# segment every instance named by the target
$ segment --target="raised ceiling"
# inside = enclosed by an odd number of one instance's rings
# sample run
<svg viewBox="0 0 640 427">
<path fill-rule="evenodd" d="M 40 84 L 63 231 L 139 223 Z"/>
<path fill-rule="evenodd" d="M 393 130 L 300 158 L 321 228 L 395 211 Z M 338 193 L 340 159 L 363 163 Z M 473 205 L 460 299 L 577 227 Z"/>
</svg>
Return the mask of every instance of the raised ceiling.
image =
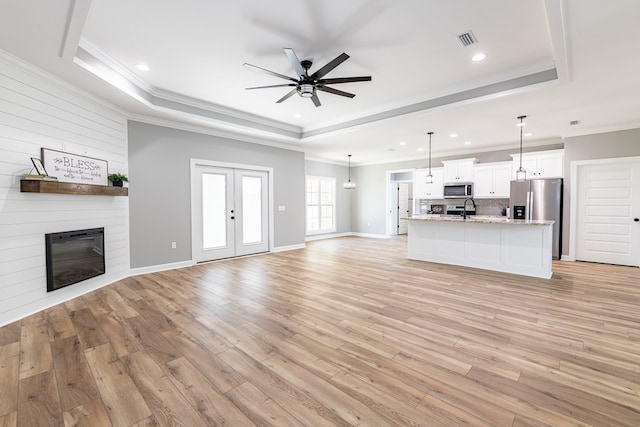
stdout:
<svg viewBox="0 0 640 427">
<path fill-rule="evenodd" d="M 135 119 L 191 126 L 236 138 L 281 145 L 303 150 L 309 157 L 343 162 L 350 153 L 355 164 L 424 158 L 428 131 L 434 131 L 433 150 L 434 156 L 518 147 L 517 115 L 527 115 L 525 146 L 558 143 L 565 136 L 640 127 L 640 59 L 636 53 L 640 38 L 635 28 L 640 19 L 640 2 L 633 0 L 524 0 L 451 0 L 349 0 L 242 0 L 234 1 L 190 0 L 181 2 L 150 0 L 14 0 L 0 4 L 0 48 L 91 92 L 128 112 Z M 357 94 L 353 100 L 320 92 L 321 108 L 296 95 L 276 105 L 289 87 L 247 91 L 246 87 L 279 84 L 285 81 L 242 66 L 246 62 L 286 75 L 296 76 L 282 48 L 293 48 L 301 59 L 313 60 L 312 72 L 343 52 L 352 56 L 326 77 L 372 75 L 372 81 L 339 85 L 339 89 Z M 471 30 L 478 41 L 464 48 L 456 36 Z M 487 54 L 485 61 L 473 62 L 470 58 L 479 51 Z M 139 71 L 135 66 L 143 62 L 151 70 Z"/>
</svg>

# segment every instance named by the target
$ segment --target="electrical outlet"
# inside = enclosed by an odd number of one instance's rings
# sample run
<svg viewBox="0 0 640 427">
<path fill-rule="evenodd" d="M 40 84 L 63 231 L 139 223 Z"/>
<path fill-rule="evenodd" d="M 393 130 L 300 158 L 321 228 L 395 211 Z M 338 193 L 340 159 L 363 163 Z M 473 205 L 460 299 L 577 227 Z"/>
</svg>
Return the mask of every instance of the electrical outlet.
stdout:
<svg viewBox="0 0 640 427">
<path fill-rule="evenodd" d="M 171 242 L 171 247 L 172 249 L 176 249 L 177 247 L 177 243 L 175 242 Z"/>
</svg>

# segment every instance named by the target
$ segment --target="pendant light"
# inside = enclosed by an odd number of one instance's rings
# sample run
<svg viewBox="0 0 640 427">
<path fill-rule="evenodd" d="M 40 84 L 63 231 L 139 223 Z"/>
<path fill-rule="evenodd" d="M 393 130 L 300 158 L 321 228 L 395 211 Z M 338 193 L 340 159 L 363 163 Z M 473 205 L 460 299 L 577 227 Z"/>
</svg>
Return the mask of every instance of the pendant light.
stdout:
<svg viewBox="0 0 640 427">
<path fill-rule="evenodd" d="M 429 138 L 429 171 L 427 176 L 426 177 L 426 183 L 429 184 L 433 183 L 433 177 L 431 169 L 431 139 L 434 132 L 428 132 Z"/>
<path fill-rule="evenodd" d="M 516 180 L 519 181 L 525 181 L 526 179 L 526 171 L 523 169 L 522 164 L 522 154 L 523 132 L 523 128 L 524 126 L 523 119 L 527 117 L 523 115 L 518 117 L 517 117 L 520 121 L 521 122 L 517 125 L 520 127 L 520 144 L 519 167 L 517 171 L 516 172 Z"/>
<path fill-rule="evenodd" d="M 351 154 L 349 154 L 348 157 L 349 164 L 348 169 L 348 181 L 343 184 L 344 189 L 351 190 L 355 189 L 356 187 L 356 183 L 351 181 L 350 175 L 350 171 L 351 169 L 350 164 Z"/>
</svg>

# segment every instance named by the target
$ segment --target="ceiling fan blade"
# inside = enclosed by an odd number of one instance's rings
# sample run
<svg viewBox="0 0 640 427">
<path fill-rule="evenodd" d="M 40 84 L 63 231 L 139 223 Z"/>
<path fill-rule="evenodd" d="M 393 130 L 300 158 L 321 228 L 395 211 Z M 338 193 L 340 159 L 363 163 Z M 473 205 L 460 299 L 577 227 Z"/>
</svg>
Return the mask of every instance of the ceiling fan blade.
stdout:
<svg viewBox="0 0 640 427">
<path fill-rule="evenodd" d="M 302 66 L 300 61 L 294 51 L 290 48 L 284 48 L 285 53 L 289 59 L 297 75 L 300 77 L 306 76 L 306 72 Z"/>
<path fill-rule="evenodd" d="M 297 93 L 297 89 L 295 88 L 293 89 L 280 99 L 277 101 L 275 102 L 277 103 L 281 103 L 287 99 Z"/>
<path fill-rule="evenodd" d="M 316 89 L 319 91 L 321 91 L 329 93 L 346 97 L 352 98 L 356 95 L 351 93 L 350 93 L 339 90 L 329 87 L 322 86 L 318 86 Z"/>
<path fill-rule="evenodd" d="M 286 87 L 293 87 L 297 86 L 297 85 L 293 83 L 288 83 L 290 84 L 271 85 L 267 86 L 251 87 L 245 88 L 246 90 L 261 89 L 267 88 Z"/>
<path fill-rule="evenodd" d="M 370 81 L 372 80 L 371 76 L 361 76 L 357 77 L 352 77 L 336 78 L 322 79 L 318 81 L 318 84 L 333 84 L 346 83 L 357 82 Z"/>
<path fill-rule="evenodd" d="M 317 107 L 321 106 L 321 103 L 319 98 L 315 92 L 311 98 L 311 99 L 315 106 Z"/>
<path fill-rule="evenodd" d="M 256 69 L 265 72 L 270 75 L 288 80 L 298 83 L 298 79 L 295 79 L 289 76 L 288 76 L 271 71 L 248 63 L 244 63 L 243 65 L 247 67 Z"/>
<path fill-rule="evenodd" d="M 318 70 L 310 76 L 313 79 L 320 79 L 331 71 L 343 62 L 347 60 L 350 56 L 345 53 L 343 53 L 337 57 Z"/>
</svg>

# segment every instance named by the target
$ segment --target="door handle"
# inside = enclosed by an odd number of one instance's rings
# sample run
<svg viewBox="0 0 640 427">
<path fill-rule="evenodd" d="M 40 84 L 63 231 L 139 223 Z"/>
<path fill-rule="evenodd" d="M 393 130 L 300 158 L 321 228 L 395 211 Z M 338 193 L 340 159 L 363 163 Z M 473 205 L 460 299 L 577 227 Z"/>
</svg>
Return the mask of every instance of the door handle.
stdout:
<svg viewBox="0 0 640 427">
<path fill-rule="evenodd" d="M 230 219 L 234 220 L 235 218 L 235 216 L 231 216 Z"/>
<path fill-rule="evenodd" d="M 640 222 L 640 218 L 634 218 L 634 222 Z"/>
</svg>

